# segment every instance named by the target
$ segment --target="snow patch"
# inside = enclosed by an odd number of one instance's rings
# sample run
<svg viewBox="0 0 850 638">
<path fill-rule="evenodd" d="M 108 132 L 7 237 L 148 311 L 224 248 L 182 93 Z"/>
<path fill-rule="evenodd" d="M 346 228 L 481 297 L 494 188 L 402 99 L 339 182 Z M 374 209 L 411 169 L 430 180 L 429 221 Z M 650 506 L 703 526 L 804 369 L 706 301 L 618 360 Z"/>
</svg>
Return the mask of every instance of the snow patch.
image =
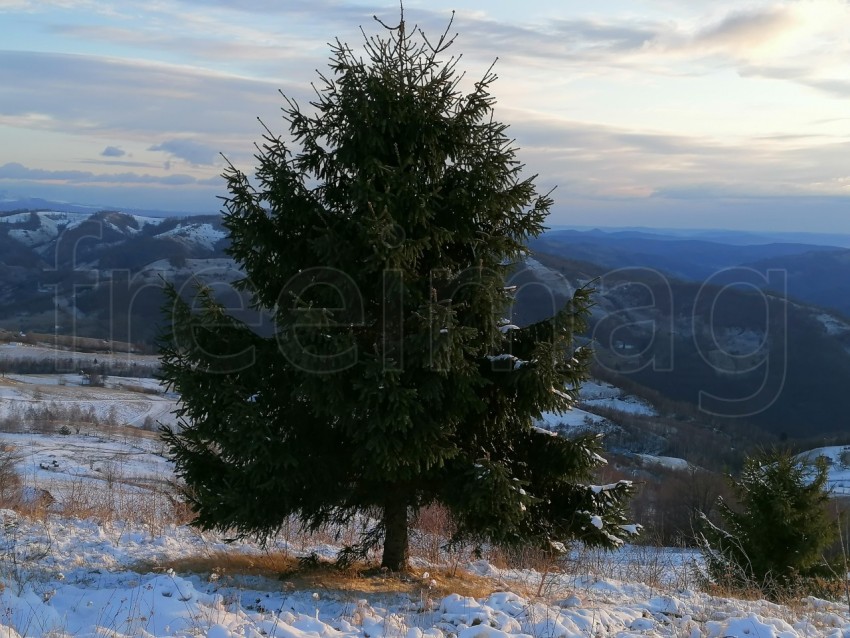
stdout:
<svg viewBox="0 0 850 638">
<path fill-rule="evenodd" d="M 824 328 L 828 336 L 835 336 L 847 333 L 850 329 L 850 325 L 834 316 L 827 313 L 823 313 L 815 315 L 815 319 L 819 321 Z"/>
<path fill-rule="evenodd" d="M 647 465 L 654 465 L 673 470 L 687 470 L 692 466 L 684 459 L 666 456 L 657 456 L 646 454 L 636 454 L 634 455 Z"/>
<path fill-rule="evenodd" d="M 524 261 L 526 267 L 534 276 L 537 280 L 549 288 L 554 292 L 572 298 L 575 293 L 575 289 L 563 274 L 547 267 L 532 257 L 526 257 Z"/>
<path fill-rule="evenodd" d="M 215 227 L 209 223 L 188 223 L 159 234 L 158 237 L 169 237 L 200 246 L 208 250 L 212 250 L 217 242 L 227 237 L 227 233 L 223 230 Z"/>
</svg>

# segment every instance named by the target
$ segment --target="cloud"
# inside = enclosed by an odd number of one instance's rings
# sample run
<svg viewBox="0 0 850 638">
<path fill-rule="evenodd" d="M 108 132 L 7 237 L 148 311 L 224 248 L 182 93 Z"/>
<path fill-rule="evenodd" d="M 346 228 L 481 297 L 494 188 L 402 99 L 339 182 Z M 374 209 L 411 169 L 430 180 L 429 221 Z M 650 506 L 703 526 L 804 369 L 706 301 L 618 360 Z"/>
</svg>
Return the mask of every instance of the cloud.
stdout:
<svg viewBox="0 0 850 638">
<path fill-rule="evenodd" d="M 120 160 L 110 159 L 106 161 L 97 159 L 77 159 L 76 164 L 92 164 L 102 166 L 106 165 L 111 167 L 120 166 L 150 169 L 156 170 L 162 167 L 162 163 L 127 160 Z"/>
<path fill-rule="evenodd" d="M 566 202 L 615 202 L 610 206 L 681 205 L 682 194 L 708 208 L 716 201 L 775 192 L 785 195 L 846 193 L 848 184 L 845 140 L 818 132 L 841 134 L 841 126 L 819 127 L 806 121 L 809 106 L 830 102 L 822 96 L 850 97 L 850 77 L 846 73 L 850 5 L 836 0 L 809 0 L 805 2 L 702 0 L 682 4 L 666 0 L 618 10 L 594 5 L 556 9 L 561 18 L 547 19 L 535 8 L 517 20 L 491 18 L 510 11 L 491 4 L 486 10 L 460 10 L 452 28 L 461 34 L 453 53 L 463 53 L 470 84 L 498 54 L 497 116 L 508 123 L 522 150 L 518 157 Z M 106 19 L 107 4 L 88 0 L 54 0 L 84 3 L 86 21 L 31 6 L 50 19 L 51 50 L 119 51 L 123 58 L 0 50 L 0 124 L 43 141 L 21 156 L 12 143 L 0 150 L 0 164 L 16 160 L 35 167 L 37 152 L 56 169 L 55 149 L 84 139 L 90 160 L 68 159 L 67 168 L 95 170 L 37 172 L 15 163 L 0 166 L 3 187 L 17 181 L 45 188 L 129 189 L 177 195 L 176 185 L 206 193 L 223 190 L 220 178 L 211 177 L 221 152 L 247 171 L 253 166 L 254 142 L 262 137 L 258 116 L 275 132 L 286 134 L 278 89 L 305 105 L 314 98 L 307 80 L 315 79 L 314 68 L 326 69 L 327 41 L 337 34 L 359 51 L 362 41 L 358 25 L 373 34 L 372 13 L 393 22 L 398 6 L 343 3 L 333 0 L 253 0 L 249 3 L 215 0 L 146 3 L 130 0 L 107 10 L 124 13 L 117 19 Z M 450 13 L 410 6 L 405 15 L 433 38 L 444 30 Z M 827 4 L 835 9 L 829 19 L 816 17 Z M 129 151 L 138 163 L 125 162 L 117 152 Z M 811 111 L 834 119 L 839 110 Z M 789 103 L 801 94 L 812 102 Z"/>
<path fill-rule="evenodd" d="M 795 11 L 786 5 L 776 7 L 766 7 L 735 12 L 727 15 L 717 23 L 697 32 L 686 46 L 699 50 L 716 50 L 739 54 L 748 52 L 773 43 L 781 39 L 799 26 L 800 20 Z"/>
<path fill-rule="evenodd" d="M 809 88 L 840 99 L 850 98 L 850 78 L 823 77 L 818 75 L 811 69 L 804 66 L 758 65 L 744 65 L 739 72 L 745 77 L 758 77 L 777 80 L 791 81 Z"/>
<path fill-rule="evenodd" d="M 725 56 L 731 60 L 744 59 L 770 51 L 771 47 L 782 42 L 800 26 L 800 17 L 795 9 L 783 5 L 732 11 L 710 20 L 708 26 L 697 26 L 709 19 L 704 17 L 693 22 L 681 20 L 646 20 L 615 17 L 604 19 L 579 19 L 555 21 L 546 37 L 548 54 L 557 54 L 563 61 L 581 63 L 589 62 L 616 67 L 638 67 L 650 72 L 667 68 L 684 60 L 696 61 L 708 55 Z M 528 40 L 526 47 L 533 52 L 535 31 L 530 30 L 522 38 Z"/>
<path fill-rule="evenodd" d="M 127 153 L 119 147 L 113 146 L 108 146 L 101 152 L 101 156 L 106 157 L 122 157 Z"/>
<path fill-rule="evenodd" d="M 192 140 L 184 139 L 171 139 L 156 145 L 151 146 L 148 150 L 153 151 L 161 151 L 195 165 L 214 165 L 218 158 L 218 154 L 216 150 L 210 147 Z"/>
<path fill-rule="evenodd" d="M 686 12 L 676 12 L 671 19 L 657 19 L 620 15 L 597 17 L 583 16 L 567 19 L 554 19 L 542 24 L 505 23 L 477 16 L 461 16 L 464 49 L 491 55 L 496 51 L 501 58 L 552 69 L 553 62 L 580 75 L 599 75 L 611 69 L 629 69 L 651 74 L 670 75 L 684 72 L 691 76 L 711 72 L 720 67 L 801 55 L 801 39 L 809 38 L 817 42 L 817 35 L 836 25 L 816 24 L 817 7 L 782 3 L 746 9 L 728 9 L 685 19 Z M 850 20 L 845 16 L 837 22 L 850 29 Z M 814 0 L 818 6 L 837 2 L 837 0 Z"/>
<path fill-rule="evenodd" d="M 66 54 L 0 50 L 0 118 L 41 129 L 76 134 L 94 134 L 141 141 L 157 138 L 170 140 L 185 136 L 230 155 L 253 155 L 252 142 L 262 134 L 256 119 L 259 115 L 272 126 L 279 117 L 281 101 L 278 82 L 255 80 L 191 67 Z M 309 85 L 283 85 L 285 93 L 300 99 L 308 98 Z"/>
<path fill-rule="evenodd" d="M 240 28 L 216 22 L 214 28 L 207 25 L 196 33 L 170 32 L 162 30 L 154 23 L 143 23 L 131 29 L 106 25 L 52 25 L 51 32 L 57 37 L 78 39 L 90 42 L 99 42 L 107 46 L 132 47 L 143 52 L 145 57 L 157 58 L 166 52 L 202 66 L 213 62 L 230 67 L 236 65 L 254 70 L 262 69 L 267 72 L 287 66 L 312 68 L 313 61 L 309 57 L 309 53 L 318 47 L 316 39 L 311 40 L 301 33 L 286 37 L 270 38 L 268 33 L 257 29 Z M 185 26 L 187 22 L 181 19 L 181 24 Z"/>
<path fill-rule="evenodd" d="M 116 174 L 110 173 L 95 173 L 87 171 L 71 170 L 53 170 L 33 168 L 29 168 L 18 162 L 10 162 L 0 166 L 0 180 L 17 181 L 50 182 L 59 182 L 83 184 L 145 184 L 165 186 L 216 185 L 221 185 L 221 178 L 200 179 L 189 175 L 177 174 L 161 176 L 128 172 Z"/>
<path fill-rule="evenodd" d="M 630 199 L 669 199 L 675 193 L 689 192 L 689 199 L 709 202 L 722 197 L 807 196 L 850 196 L 850 168 L 845 158 L 850 156 L 850 141 L 824 134 L 810 137 L 754 136 L 732 141 L 722 141 L 709 137 L 667 134 L 537 116 L 525 112 L 504 110 L 505 121 L 522 121 L 521 127 L 511 127 L 529 173 L 540 173 L 540 185 L 547 189 L 557 185 L 556 198 L 592 198 L 623 201 Z"/>
</svg>

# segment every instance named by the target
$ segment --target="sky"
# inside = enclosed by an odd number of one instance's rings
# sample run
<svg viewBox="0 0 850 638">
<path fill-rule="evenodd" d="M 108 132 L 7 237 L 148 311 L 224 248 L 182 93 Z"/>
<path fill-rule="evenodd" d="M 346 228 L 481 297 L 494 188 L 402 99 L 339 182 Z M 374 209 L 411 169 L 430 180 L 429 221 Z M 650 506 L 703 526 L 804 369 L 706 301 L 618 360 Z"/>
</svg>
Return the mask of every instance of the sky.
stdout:
<svg viewBox="0 0 850 638">
<path fill-rule="evenodd" d="M 481 76 L 495 59 L 499 79 L 493 86 L 496 118 L 508 124 L 528 176 L 536 173 L 540 191 L 556 187 L 549 225 L 666 227 L 850 233 L 850 0 L 751 1 L 745 0 L 536 0 L 532 1 L 406 0 L 405 18 L 433 36 L 443 32 L 453 12 L 459 68 L 472 78 Z M 35 197 L 114 208 L 216 213 L 222 207 L 224 158 L 250 173 L 262 122 L 275 132 L 285 133 L 280 92 L 307 104 L 319 72 L 328 72 L 329 43 L 336 38 L 358 48 L 364 36 L 383 30 L 371 16 L 398 22 L 399 4 L 319 0 L 0 0 L 0 199 Z"/>
</svg>

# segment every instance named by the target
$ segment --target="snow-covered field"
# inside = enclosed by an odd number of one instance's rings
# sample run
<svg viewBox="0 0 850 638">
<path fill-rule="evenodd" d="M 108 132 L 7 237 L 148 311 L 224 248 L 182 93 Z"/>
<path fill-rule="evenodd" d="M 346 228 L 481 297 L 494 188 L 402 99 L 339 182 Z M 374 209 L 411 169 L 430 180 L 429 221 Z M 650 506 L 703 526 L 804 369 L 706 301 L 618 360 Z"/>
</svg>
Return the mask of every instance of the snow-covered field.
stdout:
<svg viewBox="0 0 850 638">
<path fill-rule="evenodd" d="M 598 407 L 633 414 L 648 416 L 654 416 L 658 414 L 654 407 L 644 400 L 634 396 L 627 395 L 619 388 L 608 383 L 594 380 L 590 380 L 583 384 L 580 390 L 580 400 L 583 406 L 590 408 Z"/>
<path fill-rule="evenodd" d="M 156 380 L 118 377 L 107 377 L 106 388 L 85 386 L 79 374 L 57 375 L 22 375 L 10 374 L 0 378 L 0 420 L 19 418 L 25 422 L 28 410 L 54 408 L 60 412 L 76 411 L 98 421 L 120 426 L 125 425 L 139 427 L 158 423 L 174 424 L 173 412 L 177 399 L 172 395 L 165 394 Z"/>
<path fill-rule="evenodd" d="M 82 479 L 100 489 L 107 486 L 110 481 L 139 486 L 156 482 L 165 482 L 173 477 L 173 467 L 164 455 L 164 446 L 156 434 L 133 432 L 124 436 L 117 434 L 93 434 L 48 435 L 28 433 L 1 433 L 0 440 L 4 445 L 14 447 L 19 457 L 18 470 L 26 485 L 41 489 L 46 489 L 61 502 L 64 492 L 74 483 Z"/>
<path fill-rule="evenodd" d="M 555 430 L 561 428 L 606 430 L 613 426 L 607 418 L 595 413 L 596 408 L 601 408 L 606 411 L 611 411 L 644 416 L 652 416 L 657 415 L 657 411 L 647 402 L 635 396 L 627 395 L 620 389 L 608 383 L 594 380 L 589 380 L 582 385 L 579 394 L 579 402 L 582 408 L 574 408 L 563 414 L 545 412 L 538 421 L 537 425 L 546 429 Z"/>
<path fill-rule="evenodd" d="M 210 223 L 187 223 L 176 228 L 159 234 L 160 237 L 172 237 L 181 239 L 187 242 L 199 245 L 211 250 L 216 243 L 227 237 L 226 232 L 219 228 L 214 228 Z"/>
<path fill-rule="evenodd" d="M 297 587 L 274 576 L 251 575 L 228 567 L 236 555 L 260 562 L 269 554 L 332 557 L 338 549 L 331 536 L 308 536 L 286 529 L 264 549 L 250 541 L 225 542 L 225 537 L 181 525 L 172 487 L 173 469 L 156 434 L 133 426 L 146 418 L 169 419 L 175 397 L 151 392 L 163 390 L 152 380 L 109 378 L 107 388 L 84 387 L 78 375 L 27 375 L 10 375 L 0 380 L 0 418 L 24 414 L 29 407 L 76 405 L 104 422 L 81 422 L 63 433 L 23 431 L 0 433 L 0 450 L 15 456 L 24 494 L 31 501 L 46 493 L 50 498 L 32 516 L 0 509 L 0 638 L 83 636 L 98 637 L 205 636 L 210 638 L 278 636 L 284 638 L 594 638 L 598 637 L 779 638 L 850 636 L 848 606 L 807 597 L 789 606 L 712 596 L 700 590 L 693 571 L 700 558 L 689 550 L 628 546 L 612 554 L 576 548 L 546 577 L 530 569 L 506 568 L 497 555 L 476 559 L 467 550 L 439 560 L 414 550 L 415 574 L 405 587 L 368 588 L 362 579 L 352 578 L 346 586 Z M 465 572 L 483 582 L 475 598 L 457 594 L 441 579 L 450 560 L 457 561 Z M 632 403 L 610 385 L 590 382 L 582 392 L 582 402 Z M 202 557 L 204 568 L 180 570 L 193 557 Z M 576 408 L 566 419 L 600 419 Z M 839 464 L 844 447 L 826 451 Z"/>
<path fill-rule="evenodd" d="M 5 509 L 0 513 L 6 557 L 0 565 L 4 588 L 0 596 L 0 636 L 206 636 L 210 638 L 278 636 L 288 638 L 557 638 L 681 636 L 691 638 L 782 638 L 850 635 L 846 606 L 806 597 L 792 608 L 763 601 L 747 601 L 709 596 L 689 586 L 653 583 L 636 563 L 632 581 L 618 580 L 617 565 L 628 564 L 621 554 L 598 555 L 596 561 L 569 565 L 567 573 L 551 574 L 540 597 L 534 591 L 541 575 L 530 571 L 502 570 L 482 559 L 465 565 L 468 571 L 491 580 L 493 591 L 476 598 L 447 593 L 421 562 L 416 569 L 417 579 L 407 591 L 366 591 L 354 581 L 350 588 L 337 590 L 320 587 L 298 590 L 277 579 L 258 576 L 239 577 L 215 568 L 215 558 L 243 554 L 260 557 L 264 551 L 249 543 L 225 544 L 219 536 L 194 532 L 185 527 L 169 526 L 154 533 L 142 525 L 51 517 L 31 521 Z M 184 573 L 164 568 L 172 561 L 196 555 L 211 557 L 212 568 L 202 573 Z M 270 549 L 298 554 L 310 553 L 311 546 L 298 550 L 281 539 Z M 661 568 L 677 570 L 675 560 Z"/>
<path fill-rule="evenodd" d="M 692 467 L 685 459 L 674 457 L 643 454 L 634 454 L 645 464 L 658 466 L 673 470 L 687 470 Z"/>
<path fill-rule="evenodd" d="M 828 462 L 828 486 L 835 495 L 850 495 L 850 446 L 830 446 L 811 450 L 801 455 L 813 460 L 820 456 L 826 457 Z"/>
</svg>

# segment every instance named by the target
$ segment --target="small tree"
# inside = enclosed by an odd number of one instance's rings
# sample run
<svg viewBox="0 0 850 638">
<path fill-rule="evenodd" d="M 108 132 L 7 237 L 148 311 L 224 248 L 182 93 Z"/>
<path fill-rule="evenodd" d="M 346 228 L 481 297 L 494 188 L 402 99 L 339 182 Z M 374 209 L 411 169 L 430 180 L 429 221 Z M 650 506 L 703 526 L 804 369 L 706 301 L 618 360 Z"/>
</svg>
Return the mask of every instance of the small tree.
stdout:
<svg viewBox="0 0 850 638">
<path fill-rule="evenodd" d="M 797 578 L 829 573 L 823 557 L 825 551 L 836 539 L 836 526 L 829 518 L 826 506 L 829 496 L 827 489 L 828 465 L 824 456 L 813 461 L 782 451 L 773 450 L 746 460 L 741 476 L 731 484 L 741 506 L 734 509 L 720 499 L 718 504 L 720 514 L 725 524 L 723 529 L 709 523 L 704 516 L 705 529 L 701 537 L 701 545 L 710 577 L 716 581 L 725 581 L 737 587 L 758 586 L 773 596 L 793 584 Z"/>
<path fill-rule="evenodd" d="M 163 432 L 179 473 L 187 484 L 198 525 L 266 537 L 296 514 L 310 529 L 349 522 L 355 514 L 377 515 L 378 522 L 347 555 L 360 554 L 383 541 L 382 565 L 396 571 L 408 565 L 408 518 L 423 506 L 439 502 L 451 510 L 459 538 L 508 543 L 549 543 L 574 539 L 613 548 L 636 530 L 623 518 L 630 483 L 590 486 L 593 470 L 603 462 L 595 435 L 568 440 L 532 427 L 543 411 L 568 409 L 575 401 L 591 352 L 574 346 L 573 335 L 584 328 L 590 292 L 583 288 L 553 319 L 520 329 L 506 321 L 513 296 L 505 279 L 525 253 L 527 240 L 540 233 L 552 199 L 536 192 L 532 178 L 524 179 L 505 125 L 493 119 L 492 70 L 463 93 L 455 59 L 439 60 L 452 41 L 444 34 L 435 44 L 408 31 L 402 23 L 365 41 L 365 60 L 340 41 L 333 47 L 332 78 L 323 78 L 310 114 L 289 98 L 284 109 L 291 143 L 268 131 L 258 153 L 257 188 L 232 165 L 225 174 L 229 190 L 224 223 L 230 235 L 230 253 L 247 274 L 238 286 L 275 319 L 275 336 L 264 339 L 232 316 L 202 288 L 194 311 L 172 288 L 169 308 L 171 328 L 162 341 L 162 376 L 180 395 L 181 428 Z"/>
</svg>

